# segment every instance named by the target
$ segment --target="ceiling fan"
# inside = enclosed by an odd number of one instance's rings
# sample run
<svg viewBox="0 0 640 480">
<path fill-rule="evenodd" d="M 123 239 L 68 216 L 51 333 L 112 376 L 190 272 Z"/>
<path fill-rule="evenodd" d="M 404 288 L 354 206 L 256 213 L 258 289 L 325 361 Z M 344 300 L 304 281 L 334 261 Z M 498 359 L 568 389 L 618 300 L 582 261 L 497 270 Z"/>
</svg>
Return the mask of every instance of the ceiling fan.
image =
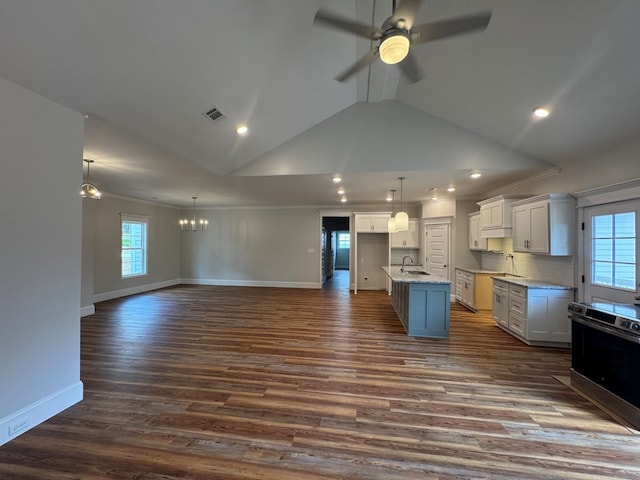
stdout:
<svg viewBox="0 0 640 480">
<path fill-rule="evenodd" d="M 392 16 L 386 19 L 380 28 L 367 25 L 319 8 L 314 18 L 314 23 L 321 24 L 379 42 L 377 46 L 336 77 L 336 80 L 343 82 L 379 58 L 387 64 L 398 64 L 402 72 L 412 84 L 419 81 L 423 76 L 420 66 L 411 54 L 410 46 L 445 38 L 484 30 L 487 26 L 491 17 L 491 11 L 485 11 L 470 15 L 414 26 L 415 16 L 424 0 L 403 0 L 396 6 L 396 1 L 392 0 L 393 5 Z"/>
</svg>

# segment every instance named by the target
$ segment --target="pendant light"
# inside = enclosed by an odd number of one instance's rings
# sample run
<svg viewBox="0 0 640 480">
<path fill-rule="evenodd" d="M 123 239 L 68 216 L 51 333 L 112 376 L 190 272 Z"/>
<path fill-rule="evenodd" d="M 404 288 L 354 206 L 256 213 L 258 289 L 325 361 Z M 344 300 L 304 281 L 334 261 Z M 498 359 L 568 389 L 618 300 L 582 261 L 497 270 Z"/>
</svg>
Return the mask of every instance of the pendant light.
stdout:
<svg viewBox="0 0 640 480">
<path fill-rule="evenodd" d="M 403 206 L 402 204 L 403 194 L 403 181 L 406 177 L 398 177 L 401 183 L 401 190 L 400 188 L 401 196 L 401 203 L 400 210 L 395 216 L 395 226 L 398 232 L 404 231 L 408 231 L 409 229 L 408 214 L 402 210 Z"/>
<path fill-rule="evenodd" d="M 82 185 L 80 193 L 81 197 L 84 198 L 99 199 L 101 198 L 101 194 L 97 187 L 94 184 L 90 183 L 90 164 L 95 162 L 94 160 L 86 159 L 82 160 L 87 163 L 87 179 Z"/>
<path fill-rule="evenodd" d="M 193 195 L 193 217 L 191 220 L 187 219 L 180 219 L 179 222 L 182 231 L 192 231 L 194 232 L 198 230 L 203 231 L 208 231 L 208 220 L 202 218 L 196 223 L 196 201 L 197 197 Z"/>
<path fill-rule="evenodd" d="M 391 216 L 388 220 L 388 232 L 391 233 L 395 233 L 397 232 L 396 223 L 395 219 L 393 215 L 395 210 L 394 204 L 395 196 L 395 191 L 397 190 L 391 190 L 392 208 Z"/>
</svg>

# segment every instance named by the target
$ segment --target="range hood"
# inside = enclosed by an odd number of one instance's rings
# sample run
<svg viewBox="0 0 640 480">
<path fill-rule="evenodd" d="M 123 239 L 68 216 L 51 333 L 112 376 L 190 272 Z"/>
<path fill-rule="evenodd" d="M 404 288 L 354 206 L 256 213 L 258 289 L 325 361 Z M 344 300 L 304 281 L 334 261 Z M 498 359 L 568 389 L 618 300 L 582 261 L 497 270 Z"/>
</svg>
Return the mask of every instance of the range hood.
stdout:
<svg viewBox="0 0 640 480">
<path fill-rule="evenodd" d="M 480 207 L 480 238 L 505 238 L 512 237 L 512 202 L 525 198 L 527 196 L 515 195 L 499 195 L 477 203 Z"/>
</svg>

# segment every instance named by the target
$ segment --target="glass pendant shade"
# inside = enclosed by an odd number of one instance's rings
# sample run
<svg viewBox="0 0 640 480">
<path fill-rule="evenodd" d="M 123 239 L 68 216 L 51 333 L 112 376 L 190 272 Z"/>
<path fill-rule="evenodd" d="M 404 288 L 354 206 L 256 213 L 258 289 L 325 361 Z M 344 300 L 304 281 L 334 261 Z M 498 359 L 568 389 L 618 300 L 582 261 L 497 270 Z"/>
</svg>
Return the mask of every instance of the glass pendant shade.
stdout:
<svg viewBox="0 0 640 480">
<path fill-rule="evenodd" d="M 101 198 L 101 194 L 97 187 L 90 183 L 84 183 L 81 188 L 80 194 L 82 198 L 86 198 L 99 199 Z"/>
<path fill-rule="evenodd" d="M 101 199 L 101 193 L 97 187 L 94 184 L 90 183 L 90 164 L 95 162 L 94 160 L 84 159 L 83 161 L 87 163 L 87 179 L 82 185 L 80 192 L 81 198 Z"/>
<path fill-rule="evenodd" d="M 390 217 L 388 220 L 388 232 L 391 233 L 396 233 L 397 231 L 396 226 L 396 222 L 394 217 Z"/>
<path fill-rule="evenodd" d="M 409 221 L 408 214 L 403 211 L 399 211 L 395 216 L 395 225 L 398 232 L 404 231 L 408 231 L 409 227 Z"/>
<path fill-rule="evenodd" d="M 400 210 L 395 216 L 395 227 L 398 232 L 407 231 L 409 230 L 409 219 L 407 213 L 403 211 L 402 207 L 403 193 L 403 182 L 406 177 L 398 177 L 401 183 L 400 190 L 401 193 L 400 198 L 400 203 L 401 205 Z"/>
</svg>

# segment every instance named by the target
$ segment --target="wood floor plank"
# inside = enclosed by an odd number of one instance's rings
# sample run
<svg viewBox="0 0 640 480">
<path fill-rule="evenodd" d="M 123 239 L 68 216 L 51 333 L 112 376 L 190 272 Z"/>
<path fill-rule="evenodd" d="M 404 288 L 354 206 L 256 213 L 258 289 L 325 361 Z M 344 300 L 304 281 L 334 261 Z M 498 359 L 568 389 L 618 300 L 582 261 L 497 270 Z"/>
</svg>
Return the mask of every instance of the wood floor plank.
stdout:
<svg viewBox="0 0 640 480">
<path fill-rule="evenodd" d="M 450 339 L 407 338 L 385 292 L 363 291 L 355 295 L 345 291 L 184 285 L 99 303 L 93 316 L 82 318 L 81 375 L 85 389 L 85 400 L 0 448 L 0 480 L 94 480 L 403 479 L 640 479 L 640 437 L 556 379 L 569 374 L 569 350 L 527 346 L 496 327 L 489 312 L 473 313 L 453 303 Z"/>
</svg>

